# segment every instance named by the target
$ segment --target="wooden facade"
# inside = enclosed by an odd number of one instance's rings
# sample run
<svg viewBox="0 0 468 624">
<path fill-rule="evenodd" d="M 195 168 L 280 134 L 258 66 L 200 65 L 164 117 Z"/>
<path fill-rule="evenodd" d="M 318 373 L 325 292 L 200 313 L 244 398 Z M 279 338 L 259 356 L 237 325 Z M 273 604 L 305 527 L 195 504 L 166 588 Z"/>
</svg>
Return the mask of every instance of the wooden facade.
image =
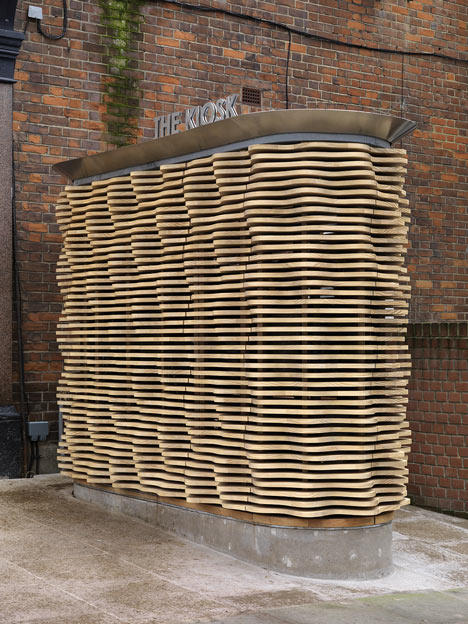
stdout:
<svg viewBox="0 0 468 624">
<path fill-rule="evenodd" d="M 65 304 L 57 333 L 65 364 L 58 395 L 65 426 L 58 457 L 62 472 L 79 481 L 140 496 L 149 496 L 222 514 L 287 524 L 325 519 L 329 522 L 369 523 L 406 503 L 407 459 L 411 435 L 405 418 L 410 361 L 405 340 L 410 283 L 404 267 L 409 211 L 403 188 L 406 162 L 405 150 L 339 140 L 252 144 L 247 147 L 66 187 L 56 209 L 64 243 L 57 274 Z"/>
</svg>

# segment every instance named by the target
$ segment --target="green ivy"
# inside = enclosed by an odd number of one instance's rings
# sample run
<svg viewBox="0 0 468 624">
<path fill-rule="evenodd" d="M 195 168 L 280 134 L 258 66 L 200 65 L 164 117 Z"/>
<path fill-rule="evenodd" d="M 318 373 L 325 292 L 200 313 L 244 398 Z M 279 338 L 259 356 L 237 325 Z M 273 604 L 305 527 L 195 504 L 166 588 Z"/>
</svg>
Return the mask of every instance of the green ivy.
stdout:
<svg viewBox="0 0 468 624">
<path fill-rule="evenodd" d="M 137 42 L 142 19 L 141 8 L 144 0 L 98 0 L 102 10 L 101 17 L 101 24 L 103 28 L 102 43 L 104 47 L 107 72 L 103 100 L 106 107 L 104 118 L 107 130 L 106 141 L 119 147 L 134 142 L 136 136 L 141 92 L 136 74 L 137 66 Z"/>
</svg>

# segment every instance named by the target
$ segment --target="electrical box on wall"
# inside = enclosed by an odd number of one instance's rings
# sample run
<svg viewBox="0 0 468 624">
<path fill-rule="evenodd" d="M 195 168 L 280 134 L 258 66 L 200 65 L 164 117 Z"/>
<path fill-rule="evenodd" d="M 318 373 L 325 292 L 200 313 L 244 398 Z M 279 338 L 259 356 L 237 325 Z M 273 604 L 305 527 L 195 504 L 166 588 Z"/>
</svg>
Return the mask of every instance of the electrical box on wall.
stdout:
<svg viewBox="0 0 468 624">
<path fill-rule="evenodd" d="M 28 7 L 28 17 L 32 19 L 36 19 L 41 20 L 43 19 L 43 15 L 42 8 L 37 6 L 33 6 L 31 5 L 29 6 Z"/>
<path fill-rule="evenodd" d="M 48 422 L 46 421 L 41 421 L 37 422 L 28 422 L 28 435 L 31 441 L 46 440 L 49 431 Z"/>
</svg>

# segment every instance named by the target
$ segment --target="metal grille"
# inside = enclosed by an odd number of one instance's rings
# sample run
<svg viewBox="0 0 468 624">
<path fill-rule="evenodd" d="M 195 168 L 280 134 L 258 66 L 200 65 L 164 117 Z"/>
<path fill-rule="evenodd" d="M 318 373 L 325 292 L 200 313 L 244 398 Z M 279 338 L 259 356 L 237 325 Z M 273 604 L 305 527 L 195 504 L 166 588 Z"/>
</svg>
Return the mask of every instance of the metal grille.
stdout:
<svg viewBox="0 0 468 624">
<path fill-rule="evenodd" d="M 259 89 L 247 87 L 242 87 L 242 103 L 255 106 L 261 106 L 261 92 Z"/>
</svg>

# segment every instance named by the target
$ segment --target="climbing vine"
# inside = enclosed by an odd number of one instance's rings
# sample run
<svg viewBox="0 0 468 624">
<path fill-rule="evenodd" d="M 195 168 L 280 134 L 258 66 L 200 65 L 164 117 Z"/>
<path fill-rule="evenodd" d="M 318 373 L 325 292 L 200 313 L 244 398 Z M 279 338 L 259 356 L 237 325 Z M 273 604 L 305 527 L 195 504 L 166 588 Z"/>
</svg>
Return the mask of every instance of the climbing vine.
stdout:
<svg viewBox="0 0 468 624">
<path fill-rule="evenodd" d="M 102 41 L 107 71 L 107 75 L 105 80 L 103 101 L 105 106 L 104 120 L 107 128 L 107 142 L 119 146 L 134 142 L 137 132 L 137 123 L 139 110 L 140 92 L 137 74 L 137 45 L 141 21 L 141 7 L 144 0 L 98 0 L 101 8 L 101 24 L 103 28 Z"/>
</svg>

